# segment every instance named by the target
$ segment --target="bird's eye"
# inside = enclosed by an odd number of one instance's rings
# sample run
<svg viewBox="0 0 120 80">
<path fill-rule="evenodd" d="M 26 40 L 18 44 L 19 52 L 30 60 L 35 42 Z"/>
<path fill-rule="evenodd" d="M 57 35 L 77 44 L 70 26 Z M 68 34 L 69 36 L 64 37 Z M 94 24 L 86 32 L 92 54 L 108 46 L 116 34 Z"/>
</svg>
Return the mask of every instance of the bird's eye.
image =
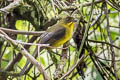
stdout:
<svg viewBox="0 0 120 80">
<path fill-rule="evenodd" d="M 69 21 L 70 18 L 67 18 L 66 21 Z"/>
<path fill-rule="evenodd" d="M 66 20 L 66 22 L 71 22 L 71 18 L 69 17 L 67 17 Z"/>
</svg>

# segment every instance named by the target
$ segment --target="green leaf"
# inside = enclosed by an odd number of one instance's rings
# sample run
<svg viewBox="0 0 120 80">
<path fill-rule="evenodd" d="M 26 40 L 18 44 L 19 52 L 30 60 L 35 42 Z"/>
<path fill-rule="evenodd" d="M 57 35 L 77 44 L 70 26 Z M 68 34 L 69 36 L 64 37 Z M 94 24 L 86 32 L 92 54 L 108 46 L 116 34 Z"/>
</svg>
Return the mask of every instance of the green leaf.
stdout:
<svg viewBox="0 0 120 80">
<path fill-rule="evenodd" d="M 45 61 L 43 57 L 40 57 L 40 61 L 45 67 L 46 65 Z"/>
</svg>

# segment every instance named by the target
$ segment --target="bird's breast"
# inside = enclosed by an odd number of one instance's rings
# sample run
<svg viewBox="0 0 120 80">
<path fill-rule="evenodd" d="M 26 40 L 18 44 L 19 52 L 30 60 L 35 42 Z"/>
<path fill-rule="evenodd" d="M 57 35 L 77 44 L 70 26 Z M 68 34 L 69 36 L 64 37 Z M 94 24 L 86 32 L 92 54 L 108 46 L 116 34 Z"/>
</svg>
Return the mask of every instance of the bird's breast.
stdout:
<svg viewBox="0 0 120 80">
<path fill-rule="evenodd" d="M 70 24 L 72 25 L 69 27 L 64 27 L 66 28 L 65 33 L 65 35 L 60 39 L 56 41 L 53 45 L 54 47 L 58 47 L 62 45 L 69 40 L 70 40 L 70 39 L 72 36 L 73 28 L 74 24 Z M 66 26 L 66 25 L 65 24 L 65 26 Z M 54 44 L 55 44 L 55 45 L 54 46 Z"/>
</svg>

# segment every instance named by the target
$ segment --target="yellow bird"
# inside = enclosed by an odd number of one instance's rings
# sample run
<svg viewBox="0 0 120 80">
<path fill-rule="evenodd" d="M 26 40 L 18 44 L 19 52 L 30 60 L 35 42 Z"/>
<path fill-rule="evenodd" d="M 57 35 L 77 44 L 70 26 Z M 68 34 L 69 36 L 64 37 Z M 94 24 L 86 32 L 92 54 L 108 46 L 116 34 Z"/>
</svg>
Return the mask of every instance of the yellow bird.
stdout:
<svg viewBox="0 0 120 80">
<path fill-rule="evenodd" d="M 62 19 L 58 22 L 58 23 L 52 26 L 46 30 L 46 32 L 41 35 L 40 43 L 43 44 L 49 44 L 49 45 L 54 47 L 58 47 L 62 45 L 69 40 L 70 40 L 71 36 L 72 38 L 72 34 L 74 27 L 74 23 L 77 21 L 72 17 L 67 17 Z"/>
</svg>

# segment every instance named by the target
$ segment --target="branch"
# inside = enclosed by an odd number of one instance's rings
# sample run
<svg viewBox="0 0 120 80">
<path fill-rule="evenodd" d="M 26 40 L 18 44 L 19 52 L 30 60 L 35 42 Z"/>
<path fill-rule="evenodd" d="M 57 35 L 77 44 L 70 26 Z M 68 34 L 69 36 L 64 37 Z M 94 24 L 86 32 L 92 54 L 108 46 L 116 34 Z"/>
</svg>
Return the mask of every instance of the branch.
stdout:
<svg viewBox="0 0 120 80">
<path fill-rule="evenodd" d="M 18 34 L 30 35 L 39 36 L 46 31 L 26 31 L 16 30 L 3 28 L 0 27 L 0 31 L 1 30 L 7 33 Z"/>
<path fill-rule="evenodd" d="M 11 59 L 7 66 L 5 68 L 6 71 L 8 71 L 12 70 L 14 65 L 15 65 L 15 63 L 20 61 L 22 57 L 22 54 L 19 52 L 14 59 Z M 34 36 L 27 42 L 29 43 L 33 43 L 35 41 L 37 37 L 35 36 Z M 24 47 L 27 51 L 30 47 L 30 45 L 25 45 Z"/>
<path fill-rule="evenodd" d="M 120 8 L 115 6 L 107 0 L 103 0 L 113 8 L 120 12 Z"/>
<path fill-rule="evenodd" d="M 79 59 L 78 60 L 74 66 L 65 74 L 59 79 L 62 80 L 72 72 L 82 61 L 84 59 L 84 55 Z"/>
<path fill-rule="evenodd" d="M 110 22 L 109 17 L 110 16 L 106 13 L 108 13 L 108 9 L 106 3 L 105 6 L 105 13 L 107 25 L 106 27 L 107 31 L 107 33 L 110 44 L 113 44 L 112 35 L 111 37 L 110 29 L 109 24 L 110 24 L 109 20 Z M 111 54 L 112 60 L 111 64 L 111 68 L 112 66 L 115 74 L 115 76 L 116 80 L 118 80 L 118 77 L 116 73 L 116 69 L 115 56 L 115 51 L 113 47 L 114 46 L 110 46 Z M 119 9 L 119 11 L 120 11 L 120 10 Z"/>
<path fill-rule="evenodd" d="M 17 7 L 21 5 L 22 5 L 23 1 L 24 0 L 14 0 L 14 2 L 13 2 L 7 6 L 3 8 L 0 9 L 0 12 L 4 14 L 9 14 L 11 12 Z"/>
<path fill-rule="evenodd" d="M 67 56 L 67 52 L 68 48 L 66 48 L 68 46 L 66 42 L 63 46 L 63 48 L 65 48 L 67 49 L 63 49 L 62 52 L 61 56 L 60 57 L 60 61 L 59 61 L 56 69 L 53 75 L 54 75 L 54 80 L 56 80 L 60 78 L 60 76 L 61 78 L 64 70 L 65 64 L 66 66 Z"/>
<path fill-rule="evenodd" d="M 70 6 L 61 10 L 62 11 L 69 11 L 78 9 L 80 6 L 85 7 L 93 5 L 91 4 L 96 4 L 104 1 L 102 0 L 98 0 L 94 2 L 89 2 L 78 5 L 77 4 L 75 9 L 75 6 Z"/>
<path fill-rule="evenodd" d="M 34 66 L 38 68 L 38 69 L 41 73 L 43 76 L 44 80 L 49 80 L 49 78 L 42 67 L 40 63 L 38 63 L 34 57 L 30 55 L 30 54 L 22 45 L 17 43 L 16 41 L 15 43 L 13 39 L 12 39 L 5 33 L 1 30 L 0 31 L 0 37 L 4 39 L 10 43 L 15 47 L 13 48 L 17 48 L 17 50 L 21 52 L 21 54 L 25 56 L 33 65 L 34 63 Z"/>
<path fill-rule="evenodd" d="M 120 47 L 117 46 L 109 43 L 107 42 L 100 41 L 92 40 L 89 39 L 88 41 L 92 42 L 105 44 L 115 47 L 115 48 L 120 49 Z"/>
</svg>

